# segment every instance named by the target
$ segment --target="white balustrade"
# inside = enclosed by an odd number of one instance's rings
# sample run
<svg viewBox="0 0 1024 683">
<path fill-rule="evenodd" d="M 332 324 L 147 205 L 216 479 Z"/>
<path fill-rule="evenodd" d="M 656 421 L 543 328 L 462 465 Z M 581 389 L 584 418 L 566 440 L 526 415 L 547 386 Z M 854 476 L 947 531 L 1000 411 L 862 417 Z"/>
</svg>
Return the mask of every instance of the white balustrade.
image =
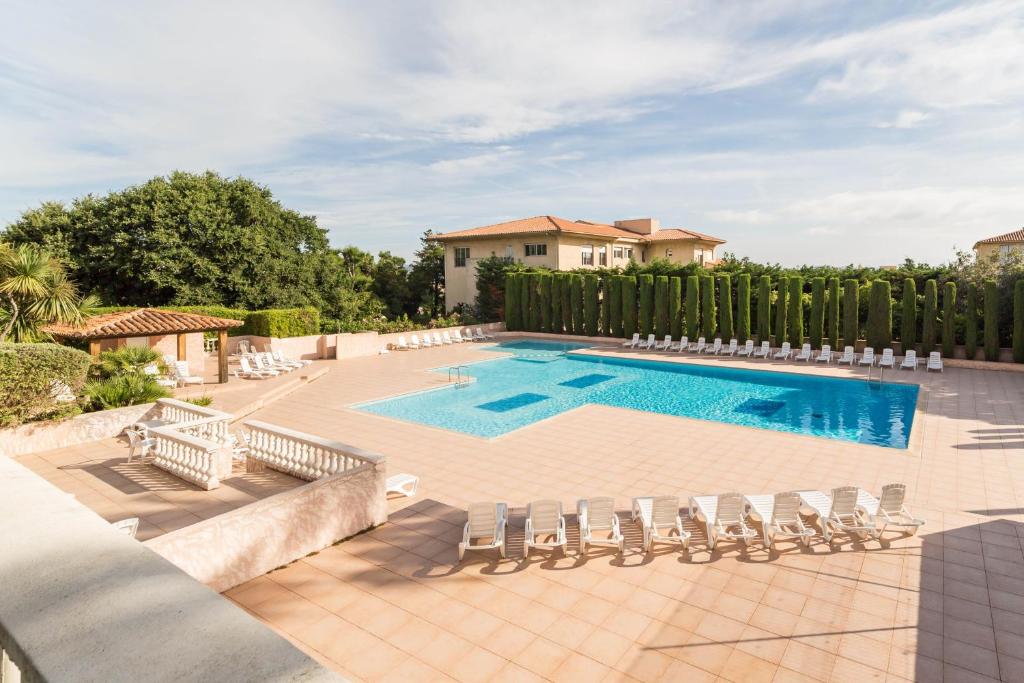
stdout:
<svg viewBox="0 0 1024 683">
<path fill-rule="evenodd" d="M 261 461 L 273 469 L 310 481 L 385 461 L 384 457 L 343 443 L 322 438 L 259 421 L 246 421 L 249 434 L 250 457 Z"/>
<path fill-rule="evenodd" d="M 219 486 L 219 480 L 230 475 L 231 461 L 230 451 L 221 443 L 184 433 L 178 430 L 178 426 L 173 425 L 151 429 L 149 434 L 154 440 L 152 464 L 178 477 L 208 490 Z"/>
</svg>

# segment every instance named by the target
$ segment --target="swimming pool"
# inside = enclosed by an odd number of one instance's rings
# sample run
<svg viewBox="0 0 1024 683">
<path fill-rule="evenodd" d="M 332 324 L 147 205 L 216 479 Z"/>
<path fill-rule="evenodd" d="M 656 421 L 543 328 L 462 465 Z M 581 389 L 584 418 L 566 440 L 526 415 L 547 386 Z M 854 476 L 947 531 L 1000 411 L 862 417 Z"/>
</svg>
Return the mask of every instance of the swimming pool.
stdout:
<svg viewBox="0 0 1024 683">
<path fill-rule="evenodd" d="M 580 406 L 591 403 L 897 448 L 907 448 L 919 387 L 912 384 L 870 384 L 866 381 L 790 373 L 571 354 L 583 345 L 533 341 L 520 341 L 482 348 L 510 353 L 514 355 L 463 366 L 462 372 L 477 381 L 459 388 L 453 386 L 362 404 L 355 408 L 380 415 L 484 437 L 495 437 Z M 447 367 L 435 371 L 447 374 Z"/>
</svg>

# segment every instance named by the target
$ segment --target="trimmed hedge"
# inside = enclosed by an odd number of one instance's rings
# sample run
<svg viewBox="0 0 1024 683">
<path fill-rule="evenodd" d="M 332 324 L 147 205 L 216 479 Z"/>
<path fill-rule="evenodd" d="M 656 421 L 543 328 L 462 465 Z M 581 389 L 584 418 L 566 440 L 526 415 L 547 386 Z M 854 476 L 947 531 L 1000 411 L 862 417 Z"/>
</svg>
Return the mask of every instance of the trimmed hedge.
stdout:
<svg viewBox="0 0 1024 683">
<path fill-rule="evenodd" d="M 603 277 L 601 281 L 600 329 L 603 336 L 610 336 L 611 332 L 610 311 L 610 306 L 611 298 L 609 297 L 611 277 Z"/>
<path fill-rule="evenodd" d="M 821 349 L 823 342 L 825 331 L 825 279 L 821 277 L 812 278 L 811 287 L 811 303 L 809 327 L 809 340 L 813 349 Z"/>
<path fill-rule="evenodd" d="M 581 274 L 572 274 L 570 282 L 571 292 L 571 300 L 573 323 L 573 334 L 578 335 L 583 335 L 585 330 L 584 317 L 583 287 L 584 279 Z"/>
<path fill-rule="evenodd" d="M 25 422 L 60 417 L 79 412 L 78 402 L 57 402 L 53 389 L 65 384 L 74 396 L 78 397 L 85 383 L 92 360 L 89 354 L 76 349 L 56 344 L 0 343 L 0 427 L 12 426 Z"/>
<path fill-rule="evenodd" d="M 1015 283 L 1014 287 L 1013 308 L 1013 333 L 1012 338 L 1013 358 L 1016 363 L 1024 363 L 1024 279 L 1018 279 Z"/>
<path fill-rule="evenodd" d="M 867 346 L 872 347 L 878 353 L 892 343 L 892 313 L 891 282 L 884 280 L 874 280 L 871 284 L 869 299 L 869 308 L 867 326 Z"/>
<path fill-rule="evenodd" d="M 572 275 L 569 273 L 560 273 L 556 274 L 562 279 L 561 289 L 562 303 L 561 302 L 562 326 L 565 334 L 572 334 L 574 329 L 572 298 Z"/>
<path fill-rule="evenodd" d="M 686 334 L 690 340 L 694 340 L 698 336 L 699 328 L 699 278 L 695 275 L 687 276 L 686 283 L 686 299 L 685 308 Z"/>
<path fill-rule="evenodd" d="M 711 275 L 706 275 L 701 277 L 701 335 L 710 340 L 715 335 L 717 328 L 717 323 L 716 308 L 714 296 L 715 292 L 714 279 Z"/>
<path fill-rule="evenodd" d="M 848 279 L 844 282 L 843 313 L 843 345 L 856 346 L 859 335 L 859 288 L 857 280 L 852 279 Z"/>
<path fill-rule="evenodd" d="M 924 303 L 922 315 L 922 322 L 921 345 L 922 354 L 926 356 L 934 350 L 937 337 L 937 329 L 938 293 L 936 280 L 930 279 L 925 282 L 924 295 Z"/>
<path fill-rule="evenodd" d="M 553 327 L 551 318 L 552 310 L 552 275 L 549 273 L 540 273 L 538 283 L 538 304 L 540 307 L 540 332 L 551 332 Z"/>
<path fill-rule="evenodd" d="M 732 296 L 731 277 L 727 273 L 719 277 L 719 303 L 720 321 L 719 323 L 720 333 L 724 340 L 731 340 L 735 335 L 733 323 Z"/>
<path fill-rule="evenodd" d="M 787 314 L 788 324 L 788 340 L 792 347 L 800 347 L 803 343 L 804 334 L 803 319 L 803 277 L 789 277 L 788 310 Z"/>
<path fill-rule="evenodd" d="M 668 300 L 668 276 L 656 276 L 654 284 L 654 331 L 658 338 L 662 339 L 665 335 L 670 334 L 670 318 Z"/>
<path fill-rule="evenodd" d="M 527 275 L 528 287 L 528 315 L 527 330 L 535 332 L 540 330 L 540 323 L 541 321 L 539 299 L 539 281 L 540 277 L 539 273 L 532 273 Z"/>
<path fill-rule="evenodd" d="M 999 354 L 998 311 L 998 293 L 996 280 L 986 280 L 984 284 L 983 306 L 984 310 L 984 351 L 985 359 L 989 361 L 997 361 Z"/>
<path fill-rule="evenodd" d="M 952 282 L 945 282 L 943 290 L 943 308 L 942 331 L 942 353 L 945 358 L 953 358 L 955 347 L 955 316 L 956 284 Z"/>
<path fill-rule="evenodd" d="M 520 329 L 518 320 L 521 313 L 519 299 L 519 291 L 520 293 L 518 278 L 521 276 L 517 273 L 507 273 L 505 281 L 505 300 L 504 313 L 506 329 L 511 331 Z"/>
<path fill-rule="evenodd" d="M 737 325 L 736 334 L 740 343 L 744 343 L 751 338 L 751 318 L 750 295 L 751 277 L 749 273 L 742 273 L 737 276 Z"/>
<path fill-rule="evenodd" d="M 641 336 L 646 338 L 647 335 L 653 332 L 654 279 L 653 275 L 649 274 L 642 274 L 637 277 L 639 304 L 639 316 L 638 320 Z"/>
<path fill-rule="evenodd" d="M 584 333 L 588 336 L 597 336 L 598 332 L 598 328 L 599 302 L 598 297 L 599 279 L 596 274 L 586 274 L 583 278 L 583 299 Z"/>
<path fill-rule="evenodd" d="M 840 301 L 841 295 L 839 278 L 831 278 L 829 282 L 828 303 L 828 315 L 827 332 L 830 344 L 833 350 L 838 350 L 841 341 L 840 334 Z"/>
<path fill-rule="evenodd" d="M 977 285 L 969 282 L 967 291 L 965 316 L 964 337 L 965 354 L 968 360 L 973 360 L 976 358 L 977 351 L 978 331 L 978 292 Z"/>
<path fill-rule="evenodd" d="M 776 343 L 780 346 L 785 339 L 787 327 L 786 325 L 787 317 L 787 302 L 789 283 L 788 277 L 780 277 L 777 284 L 777 295 L 775 313 L 775 333 Z"/>
<path fill-rule="evenodd" d="M 675 340 L 681 339 L 683 326 L 682 307 L 682 279 L 678 277 L 669 277 L 669 289 L 668 302 L 670 321 L 670 333 Z"/>
<path fill-rule="evenodd" d="M 630 339 L 637 331 L 637 282 L 635 277 L 629 276 L 622 276 L 621 281 L 622 303 L 622 313 L 623 336 Z"/>
<path fill-rule="evenodd" d="M 248 334 L 278 338 L 295 337 L 320 334 L 320 314 L 318 310 L 311 307 L 290 309 L 275 309 L 251 312 L 246 319 L 246 326 L 251 330 Z"/>
<path fill-rule="evenodd" d="M 906 278 L 903 285 L 902 298 L 902 314 L 900 339 L 904 355 L 908 349 L 915 349 L 916 339 L 917 313 L 916 283 L 913 278 Z"/>
<path fill-rule="evenodd" d="M 770 276 L 766 275 L 762 275 L 759 279 L 758 300 L 757 304 L 758 310 L 757 320 L 758 334 L 758 340 L 762 342 L 770 340 L 771 334 L 771 285 Z"/>
<path fill-rule="evenodd" d="M 562 288 L 564 279 L 560 277 L 561 273 L 552 273 L 551 284 L 551 332 L 559 334 L 564 333 L 562 310 Z"/>
<path fill-rule="evenodd" d="M 605 297 L 610 300 L 610 307 L 609 311 L 610 323 L 610 336 L 623 337 L 623 317 L 622 284 L 623 276 L 611 276 L 609 283 L 609 288 L 605 293 Z"/>
</svg>

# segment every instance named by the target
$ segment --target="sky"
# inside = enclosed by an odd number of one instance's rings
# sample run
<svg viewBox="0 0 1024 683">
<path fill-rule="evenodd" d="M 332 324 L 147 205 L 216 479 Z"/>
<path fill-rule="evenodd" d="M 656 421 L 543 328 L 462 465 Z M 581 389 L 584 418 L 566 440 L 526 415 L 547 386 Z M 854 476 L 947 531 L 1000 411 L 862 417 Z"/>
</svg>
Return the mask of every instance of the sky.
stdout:
<svg viewBox="0 0 1024 683">
<path fill-rule="evenodd" d="M 106 193 L 176 170 L 243 175 L 269 187 L 285 206 L 316 216 L 334 244 L 412 256 L 425 229 L 454 230 L 542 214 L 604 222 L 643 216 L 722 237 L 729 253 L 784 265 L 918 262 L 944 263 L 980 239 L 1024 226 L 1024 1 L 930 2 L 775 0 L 771 2 L 316 2 L 187 2 L 0 0 L 0 226 L 43 201 Z"/>
</svg>

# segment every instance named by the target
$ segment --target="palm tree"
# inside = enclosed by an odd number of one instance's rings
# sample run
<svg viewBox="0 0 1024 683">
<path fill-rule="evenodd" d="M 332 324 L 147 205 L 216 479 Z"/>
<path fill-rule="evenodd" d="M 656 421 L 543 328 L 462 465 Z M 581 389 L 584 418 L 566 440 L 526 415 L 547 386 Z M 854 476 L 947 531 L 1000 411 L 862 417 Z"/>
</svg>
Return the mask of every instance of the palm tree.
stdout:
<svg viewBox="0 0 1024 683">
<path fill-rule="evenodd" d="M 96 306 L 94 297 L 80 297 L 74 283 L 69 280 L 62 264 L 43 250 L 33 245 L 22 245 L 15 247 L 0 243 L 0 322 L 3 326 L 0 336 L 0 342 L 6 341 L 9 336 L 16 341 L 32 341 L 40 338 L 39 325 L 55 322 L 73 324 L 80 323 L 86 309 Z"/>
</svg>

